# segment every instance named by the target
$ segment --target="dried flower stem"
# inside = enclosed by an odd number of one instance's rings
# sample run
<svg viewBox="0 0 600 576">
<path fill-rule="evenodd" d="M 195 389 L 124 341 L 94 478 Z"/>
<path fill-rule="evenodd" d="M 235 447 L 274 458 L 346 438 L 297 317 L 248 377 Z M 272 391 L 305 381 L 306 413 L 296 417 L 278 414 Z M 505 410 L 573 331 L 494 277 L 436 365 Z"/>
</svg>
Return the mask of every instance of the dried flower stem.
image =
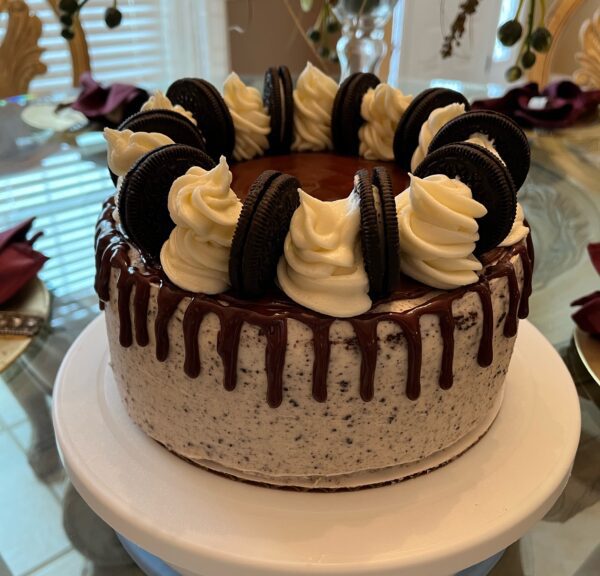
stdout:
<svg viewBox="0 0 600 576">
<path fill-rule="evenodd" d="M 514 19 L 515 20 L 519 20 L 519 18 L 523 4 L 524 4 L 524 0 L 520 0 L 518 6 Z"/>
<path fill-rule="evenodd" d="M 460 40 L 464 34 L 467 18 L 475 13 L 479 4 L 480 0 L 465 0 L 460 6 L 460 10 L 451 26 L 450 33 L 446 35 L 440 52 L 443 58 L 447 58 L 451 56 L 453 52 L 454 46 L 460 44 Z"/>
<path fill-rule="evenodd" d="M 290 3 L 290 0 L 283 0 L 284 4 L 286 7 L 293 21 L 295 26 L 313 54 L 319 63 L 322 70 L 327 71 L 327 66 L 326 64 L 310 41 L 306 37 L 305 32 L 303 26 L 294 10 L 293 9 Z"/>
<path fill-rule="evenodd" d="M 546 0 L 541 0 L 541 11 L 539 23 L 539 26 L 543 26 L 545 24 L 546 6 Z"/>
</svg>

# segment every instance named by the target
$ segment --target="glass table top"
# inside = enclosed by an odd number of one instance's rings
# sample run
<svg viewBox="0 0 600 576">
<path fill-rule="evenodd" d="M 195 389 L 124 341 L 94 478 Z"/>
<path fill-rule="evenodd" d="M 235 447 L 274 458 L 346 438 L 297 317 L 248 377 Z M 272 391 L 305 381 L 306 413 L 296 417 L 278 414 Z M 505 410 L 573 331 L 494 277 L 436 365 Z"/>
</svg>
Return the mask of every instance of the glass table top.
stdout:
<svg viewBox="0 0 600 576">
<path fill-rule="evenodd" d="M 58 366 L 72 341 L 99 311 L 93 288 L 94 264 L 93 240 L 95 223 L 102 201 L 114 191 L 106 166 L 104 142 L 100 132 L 55 133 L 31 129 L 21 119 L 23 107 L 7 103 L 0 111 L 0 229 L 35 215 L 34 231 L 45 232 L 35 246 L 51 258 L 39 274 L 52 295 L 50 323 L 13 365 L 0 374 L 0 458 L 3 471 L 0 482 L 0 576 L 92 574 L 139 574 L 113 534 L 80 500 L 63 475 L 56 449 L 47 405 Z M 600 287 L 600 282 L 587 256 L 586 244 L 600 241 L 600 121 L 558 132 L 531 132 L 532 168 L 519 197 L 531 226 L 536 255 L 534 282 L 529 319 L 562 354 L 577 383 L 583 415 L 582 438 L 573 474 L 565 492 L 545 519 L 509 550 L 490 574 L 578 576 L 600 573 L 600 474 L 600 389 L 583 366 L 572 343 L 571 301 Z"/>
</svg>

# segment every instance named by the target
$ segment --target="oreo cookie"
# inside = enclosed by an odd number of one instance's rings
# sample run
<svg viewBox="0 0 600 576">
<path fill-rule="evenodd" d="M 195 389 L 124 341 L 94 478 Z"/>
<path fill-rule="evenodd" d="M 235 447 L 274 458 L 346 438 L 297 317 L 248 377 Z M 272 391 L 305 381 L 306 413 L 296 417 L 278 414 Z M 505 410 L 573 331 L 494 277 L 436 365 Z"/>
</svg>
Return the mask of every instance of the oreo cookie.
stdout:
<svg viewBox="0 0 600 576">
<path fill-rule="evenodd" d="M 179 104 L 192 113 L 206 139 L 206 151 L 216 162 L 222 154 L 231 159 L 235 143 L 235 133 L 233 121 L 227 105 L 218 90 L 209 82 L 203 79 L 186 78 L 175 81 L 168 89 L 166 94 L 173 104 Z"/>
<path fill-rule="evenodd" d="M 437 174 L 443 174 L 451 178 L 457 178 L 470 187 L 474 199 L 483 204 L 487 209 L 487 214 L 478 220 L 480 237 L 477 243 L 475 253 L 481 254 L 498 245 L 510 231 L 516 216 L 516 190 L 509 172 L 499 159 L 492 153 L 479 145 L 470 143 L 454 143 L 442 147 L 428 154 L 415 171 L 415 176 L 422 178 Z"/>
<path fill-rule="evenodd" d="M 373 299 L 377 299 L 387 295 L 396 286 L 400 276 L 399 251 L 399 239 L 398 224 L 391 178 L 387 170 L 381 166 L 373 169 L 372 180 L 367 170 L 361 169 L 354 176 L 354 189 L 359 196 L 360 200 L 361 234 L 361 245 L 365 269 L 369 278 L 370 294 Z"/>
<path fill-rule="evenodd" d="M 269 149 L 270 154 L 285 154 L 289 152 L 292 144 L 293 136 L 293 115 L 294 111 L 292 78 L 288 68 L 284 66 L 268 68 L 265 74 L 263 93 L 263 102 L 268 112 L 270 118 Z"/>
<path fill-rule="evenodd" d="M 406 171 L 410 171 L 412 156 L 419 143 L 419 136 L 421 128 L 435 109 L 444 107 L 454 103 L 464 104 L 465 110 L 469 110 L 470 106 L 465 96 L 453 90 L 442 88 L 431 88 L 422 92 L 414 98 L 401 117 L 395 132 L 393 147 L 396 162 Z"/>
<path fill-rule="evenodd" d="M 381 208 L 378 210 L 371 178 L 367 170 L 361 169 L 354 175 L 354 189 L 360 199 L 360 222 L 361 246 L 365 268 L 369 281 L 370 293 L 372 297 L 378 297 L 383 291 L 385 272 L 384 226 Z"/>
<path fill-rule="evenodd" d="M 361 115 L 361 105 L 364 94 L 371 88 L 375 88 L 380 82 L 379 78 L 371 73 L 364 73 L 358 72 L 349 76 L 339 87 L 334 101 L 332 113 L 332 136 L 334 150 L 340 154 L 357 156 L 359 152 L 359 130 L 364 121 Z"/>
<path fill-rule="evenodd" d="M 118 130 L 130 130 L 133 132 L 155 132 L 163 134 L 171 139 L 174 143 L 191 146 L 205 151 L 205 142 L 203 134 L 196 126 L 180 113 L 170 110 L 149 110 L 139 112 L 127 118 L 119 125 Z M 112 180 L 115 185 L 118 177 L 109 169 Z"/>
<path fill-rule="evenodd" d="M 530 148 L 527 137 L 521 128 L 510 118 L 498 112 L 485 110 L 468 112 L 450 121 L 439 130 L 432 140 L 429 149 L 429 153 L 447 144 L 468 140 L 473 134 L 482 134 L 492 141 L 494 147 L 504 162 L 511 175 L 517 190 L 521 187 L 528 173 L 530 165 Z"/>
<path fill-rule="evenodd" d="M 190 167 L 198 166 L 210 171 L 215 165 L 212 159 L 200 149 L 180 144 L 173 144 L 158 148 L 144 155 L 130 170 L 125 177 L 119 195 L 118 207 L 121 223 L 128 237 L 151 262 L 158 263 L 161 248 L 175 226 L 168 211 L 168 196 L 172 183 L 179 177 L 185 174 Z"/>
<path fill-rule="evenodd" d="M 251 186 L 242 208 L 234 234 L 230 251 L 229 270 L 232 289 L 237 295 L 247 298 L 257 298 L 263 295 L 273 283 L 276 273 L 277 264 L 282 253 L 285 238 L 288 232 L 292 215 L 299 205 L 298 180 L 292 176 L 275 171 L 270 170 L 262 173 Z"/>
<path fill-rule="evenodd" d="M 380 217 L 383 223 L 383 235 L 384 261 L 385 269 L 382 292 L 378 296 L 386 296 L 397 286 L 400 278 L 400 266 L 399 251 L 400 247 L 398 222 L 395 201 L 391 177 L 387 169 L 383 167 L 374 167 L 372 175 L 372 182 L 378 193 L 381 216 Z"/>
</svg>

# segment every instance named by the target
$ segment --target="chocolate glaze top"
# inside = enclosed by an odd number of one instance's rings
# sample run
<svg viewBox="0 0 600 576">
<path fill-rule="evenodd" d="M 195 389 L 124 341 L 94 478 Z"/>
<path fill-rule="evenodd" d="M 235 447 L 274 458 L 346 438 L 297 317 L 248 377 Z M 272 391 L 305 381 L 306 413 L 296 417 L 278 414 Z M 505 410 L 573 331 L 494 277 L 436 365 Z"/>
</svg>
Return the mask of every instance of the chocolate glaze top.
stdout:
<svg viewBox="0 0 600 576">
<path fill-rule="evenodd" d="M 229 167 L 232 173 L 232 188 L 240 198 L 244 199 L 251 185 L 261 173 L 267 170 L 274 170 L 294 176 L 300 181 L 302 189 L 307 193 L 320 199 L 329 201 L 345 198 L 353 191 L 353 176 L 360 169 L 366 169 L 370 171 L 376 166 L 384 166 L 391 175 L 394 195 L 401 193 L 409 184 L 408 175 L 396 164 L 392 162 L 371 161 L 358 157 L 342 156 L 332 153 L 302 153 L 263 157 L 244 162 L 234 163 Z"/>
</svg>

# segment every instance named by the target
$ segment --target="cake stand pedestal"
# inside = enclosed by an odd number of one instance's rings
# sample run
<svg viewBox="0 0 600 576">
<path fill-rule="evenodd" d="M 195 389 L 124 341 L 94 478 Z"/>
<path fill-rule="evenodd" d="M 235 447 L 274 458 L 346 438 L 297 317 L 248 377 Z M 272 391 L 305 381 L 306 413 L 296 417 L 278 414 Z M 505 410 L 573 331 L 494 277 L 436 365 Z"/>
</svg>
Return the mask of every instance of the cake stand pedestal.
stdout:
<svg viewBox="0 0 600 576">
<path fill-rule="evenodd" d="M 548 511 L 567 483 L 578 442 L 580 427 L 579 403 L 571 377 L 555 350 L 531 324 L 522 321 L 507 379 L 504 401 L 498 417 L 484 438 L 457 460 L 433 472 L 393 485 L 351 492 L 315 493 L 275 490 L 226 479 L 184 462 L 147 437 L 129 420 L 110 370 L 104 318 L 99 317 L 82 333 L 65 358 L 54 389 L 53 417 L 58 445 L 72 483 L 95 512 L 127 539 L 170 564 L 179 574 L 208 576 L 357 575 L 382 576 L 448 576 L 491 557 L 519 538 Z"/>
<path fill-rule="evenodd" d="M 119 534 L 118 537 L 123 547 L 146 576 L 181 576 L 175 570 L 162 560 L 139 547 L 134 543 Z M 460 571 L 454 576 L 487 576 L 499 561 L 504 553 L 504 549 L 493 556 L 475 565 Z"/>
</svg>

